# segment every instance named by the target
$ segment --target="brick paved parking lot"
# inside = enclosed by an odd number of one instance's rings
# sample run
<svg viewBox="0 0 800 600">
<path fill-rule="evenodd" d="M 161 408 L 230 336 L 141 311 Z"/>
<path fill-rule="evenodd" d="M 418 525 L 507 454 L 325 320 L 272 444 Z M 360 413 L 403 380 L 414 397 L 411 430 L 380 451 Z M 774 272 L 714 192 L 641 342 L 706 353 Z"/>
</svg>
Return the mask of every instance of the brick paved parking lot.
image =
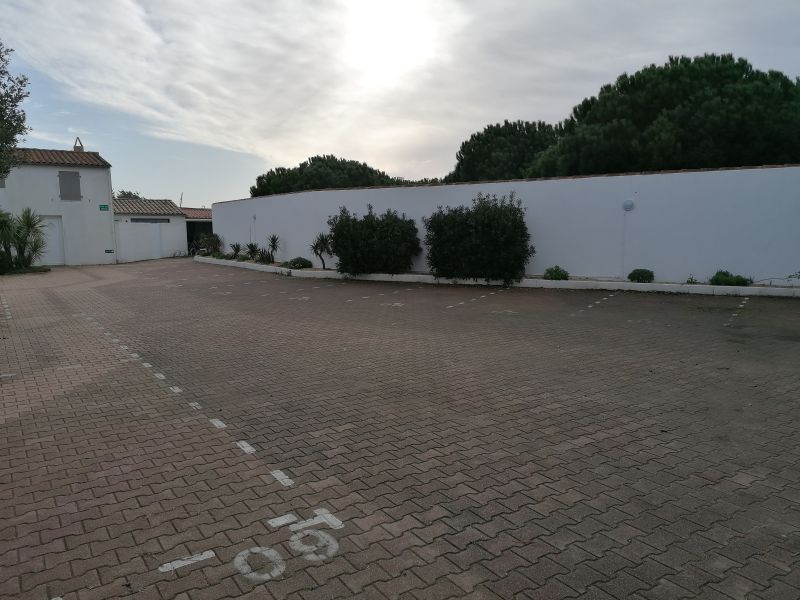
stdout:
<svg viewBox="0 0 800 600">
<path fill-rule="evenodd" d="M 56 269 L 49 274 L 0 278 L 0 597 L 34 599 L 398 598 L 800 599 L 800 301 L 779 299 L 452 287 L 301 280 L 175 259 L 110 267 Z"/>
</svg>

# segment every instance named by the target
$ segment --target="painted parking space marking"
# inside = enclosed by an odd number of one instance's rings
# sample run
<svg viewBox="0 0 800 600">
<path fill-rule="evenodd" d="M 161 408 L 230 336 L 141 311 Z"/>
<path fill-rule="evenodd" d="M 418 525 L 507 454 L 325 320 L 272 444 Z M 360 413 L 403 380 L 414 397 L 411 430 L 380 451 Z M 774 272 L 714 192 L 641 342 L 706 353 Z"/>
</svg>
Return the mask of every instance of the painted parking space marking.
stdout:
<svg viewBox="0 0 800 600">
<path fill-rule="evenodd" d="M 154 377 L 160 380 L 164 380 L 165 379 L 165 375 L 161 373 L 154 373 Z"/>
<path fill-rule="evenodd" d="M 144 363 L 143 361 L 142 366 L 146 368 L 151 368 L 152 366 L 152 364 L 145 362 Z"/>
<path fill-rule="evenodd" d="M 271 474 L 280 484 L 286 487 L 290 487 L 294 485 L 294 481 L 287 475 L 281 470 L 272 470 Z"/>
<path fill-rule="evenodd" d="M 200 410 L 202 408 L 200 404 L 197 402 L 191 402 L 188 404 L 192 409 L 196 410 Z"/>
<path fill-rule="evenodd" d="M 169 390 L 176 394 L 182 393 L 183 389 L 177 386 L 170 386 Z"/>
<path fill-rule="evenodd" d="M 271 548 L 267 547 L 252 547 L 237 554 L 233 561 L 234 565 L 245 578 L 251 581 L 259 583 L 265 582 L 278 577 L 285 571 L 285 562 L 278 552 Z M 250 555 L 259 555 L 264 558 L 272 564 L 272 568 L 268 571 L 254 571 L 249 562 Z"/>
<path fill-rule="evenodd" d="M 245 441 L 237 441 L 236 444 L 243 451 L 248 454 L 252 454 L 256 452 L 255 448 Z"/>
<path fill-rule="evenodd" d="M 222 421 L 219 419 L 213 418 L 209 420 L 212 425 L 217 428 L 220 429 L 226 428 L 226 424 Z"/>
<path fill-rule="evenodd" d="M 749 301 L 749 297 L 744 297 L 741 301 L 737 308 L 731 314 L 728 319 L 723 325 L 723 327 L 730 327 L 735 319 L 740 316 L 740 314 L 745 307 L 748 301 Z"/>
<path fill-rule="evenodd" d="M 268 525 L 273 528 L 277 528 L 297 521 L 297 518 L 294 514 L 290 513 L 285 515 L 267 520 Z"/>
<path fill-rule="evenodd" d="M 162 565 L 157 569 L 161 572 L 170 572 L 182 567 L 187 566 L 199 562 L 215 558 L 216 554 L 213 550 L 208 550 L 202 553 L 175 560 Z"/>
</svg>

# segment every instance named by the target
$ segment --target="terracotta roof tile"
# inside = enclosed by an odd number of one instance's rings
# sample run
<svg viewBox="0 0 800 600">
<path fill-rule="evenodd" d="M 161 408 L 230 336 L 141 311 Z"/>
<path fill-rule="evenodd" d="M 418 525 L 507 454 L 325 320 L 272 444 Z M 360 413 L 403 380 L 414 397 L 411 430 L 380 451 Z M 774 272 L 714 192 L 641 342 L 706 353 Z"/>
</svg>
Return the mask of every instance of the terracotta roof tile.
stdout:
<svg viewBox="0 0 800 600">
<path fill-rule="evenodd" d="M 143 215 L 171 215 L 184 216 L 182 210 L 169 199 L 145 199 L 123 198 L 118 198 L 113 200 L 114 214 Z"/>
<path fill-rule="evenodd" d="M 112 166 L 96 152 L 65 150 L 60 150 L 29 148 L 17 148 L 16 153 L 17 159 L 21 165 L 34 165 L 80 167 L 90 167 L 109 168 Z"/>
<path fill-rule="evenodd" d="M 212 220 L 212 212 L 210 208 L 195 208 L 183 207 L 181 209 L 187 219 L 194 219 L 196 220 L 203 219 Z"/>
</svg>

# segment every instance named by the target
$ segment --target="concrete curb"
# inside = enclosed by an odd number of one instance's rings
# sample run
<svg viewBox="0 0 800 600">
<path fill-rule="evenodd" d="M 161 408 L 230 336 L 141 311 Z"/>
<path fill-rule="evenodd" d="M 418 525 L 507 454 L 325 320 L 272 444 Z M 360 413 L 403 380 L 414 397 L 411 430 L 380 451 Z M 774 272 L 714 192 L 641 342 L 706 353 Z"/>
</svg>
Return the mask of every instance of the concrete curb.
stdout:
<svg viewBox="0 0 800 600">
<path fill-rule="evenodd" d="M 800 297 L 800 286 L 788 287 L 750 286 L 746 287 L 734 286 L 717 286 L 702 284 L 650 283 L 637 283 L 625 281 L 597 280 L 577 280 L 555 281 L 533 278 L 524 278 L 521 282 L 514 284 L 510 287 L 554 289 L 593 290 L 651 292 L 729 296 L 743 296 Z M 367 281 L 436 284 L 441 285 L 502 286 L 502 282 L 494 281 L 487 283 L 485 281 L 438 279 L 429 274 L 368 274 L 355 277 L 349 277 L 332 270 L 297 270 L 261 264 L 195 256 L 194 261 L 200 263 L 234 267 L 301 278 L 318 279 L 347 279 Z"/>
</svg>

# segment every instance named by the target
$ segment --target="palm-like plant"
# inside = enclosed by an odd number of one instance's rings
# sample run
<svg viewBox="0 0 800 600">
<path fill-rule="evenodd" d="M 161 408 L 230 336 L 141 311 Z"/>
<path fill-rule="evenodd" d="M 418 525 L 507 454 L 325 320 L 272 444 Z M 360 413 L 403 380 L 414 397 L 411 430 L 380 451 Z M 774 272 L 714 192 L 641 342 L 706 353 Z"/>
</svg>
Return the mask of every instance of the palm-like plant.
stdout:
<svg viewBox="0 0 800 600">
<path fill-rule="evenodd" d="M 332 255 L 330 239 L 330 234 L 319 233 L 310 245 L 311 251 L 321 260 L 323 270 L 326 269 L 325 261 L 323 255 Z"/>
<path fill-rule="evenodd" d="M 274 262 L 276 253 L 280 247 L 280 239 L 278 235 L 273 234 L 268 237 L 268 249 L 270 253 L 271 257 L 270 262 Z"/>
<path fill-rule="evenodd" d="M 239 243 L 235 243 L 231 244 L 231 246 L 232 258 L 238 258 L 242 248 L 242 245 Z"/>
<path fill-rule="evenodd" d="M 271 262 L 271 256 L 269 250 L 266 248 L 259 248 L 257 256 L 257 262 L 267 264 Z"/>
<path fill-rule="evenodd" d="M 0 274 L 12 268 L 12 251 L 14 224 L 13 216 L 10 213 L 0 210 Z"/>
<path fill-rule="evenodd" d="M 28 206 L 21 214 L 13 219 L 12 245 L 16 254 L 15 260 L 17 268 L 28 268 L 43 255 L 46 245 L 46 237 L 44 231 L 44 225 L 42 217 Z"/>
<path fill-rule="evenodd" d="M 252 260 L 255 260 L 258 254 L 259 248 L 257 243 L 250 243 L 246 244 L 247 252 L 248 257 Z"/>
</svg>

